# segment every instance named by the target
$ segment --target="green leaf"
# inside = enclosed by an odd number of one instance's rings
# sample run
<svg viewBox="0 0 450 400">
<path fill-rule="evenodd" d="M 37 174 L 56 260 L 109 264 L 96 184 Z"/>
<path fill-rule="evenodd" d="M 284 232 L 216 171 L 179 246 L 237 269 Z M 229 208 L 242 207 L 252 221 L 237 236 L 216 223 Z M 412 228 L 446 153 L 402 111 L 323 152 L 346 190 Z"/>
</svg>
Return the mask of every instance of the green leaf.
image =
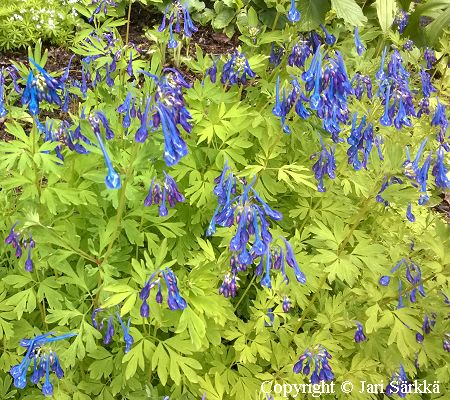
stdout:
<svg viewBox="0 0 450 400">
<path fill-rule="evenodd" d="M 301 28 L 307 30 L 311 30 L 319 26 L 319 24 L 325 20 L 325 16 L 330 8 L 330 4 L 328 0 L 302 0 L 298 2 L 298 7 L 301 13 L 301 17 L 300 24 Z"/>
<path fill-rule="evenodd" d="M 356 2 L 355 0 L 331 0 L 332 8 L 336 11 L 336 15 L 341 18 L 348 23 L 355 26 L 358 25 L 362 25 L 367 22 L 367 18 L 364 15 L 360 6 Z"/>
<path fill-rule="evenodd" d="M 391 27 L 395 17 L 397 7 L 396 6 L 396 2 L 393 0 L 376 0 L 376 6 L 378 18 L 381 27 L 383 32 L 386 33 Z"/>
</svg>

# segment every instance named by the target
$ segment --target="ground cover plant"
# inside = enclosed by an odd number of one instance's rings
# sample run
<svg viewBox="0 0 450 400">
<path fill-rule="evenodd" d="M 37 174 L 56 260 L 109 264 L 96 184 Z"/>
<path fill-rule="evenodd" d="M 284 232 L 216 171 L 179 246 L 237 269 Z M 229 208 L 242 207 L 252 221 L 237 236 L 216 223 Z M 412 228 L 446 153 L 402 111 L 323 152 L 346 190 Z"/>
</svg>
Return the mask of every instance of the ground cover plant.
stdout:
<svg viewBox="0 0 450 400">
<path fill-rule="evenodd" d="M 143 44 L 129 40 L 132 3 L 97 0 L 76 4 L 81 24 L 72 41 L 70 62 L 60 68 L 49 68 L 47 51 L 39 40 L 28 50 L 28 58 L 0 65 L 0 230 L 2 234 L 0 281 L 0 399 L 26 399 L 279 399 L 294 396 L 284 383 L 351 383 L 359 390 L 361 381 L 383 383 L 383 394 L 353 391 L 351 398 L 446 398 L 450 344 L 449 313 L 449 211 L 445 202 L 450 190 L 448 113 L 449 91 L 448 8 L 446 2 L 356 2 L 352 0 L 263 2 L 166 2 L 159 4 L 158 24 L 147 28 Z M 230 41 L 237 44 L 231 51 L 208 53 L 196 38 L 205 28 L 200 21 L 237 35 Z M 434 384 L 425 396 L 400 383 L 416 381 Z M 349 394 L 339 389 L 323 398 L 348 398 Z M 234 10 L 222 22 L 222 6 Z M 215 14 L 203 19 L 200 13 L 213 7 Z"/>
</svg>

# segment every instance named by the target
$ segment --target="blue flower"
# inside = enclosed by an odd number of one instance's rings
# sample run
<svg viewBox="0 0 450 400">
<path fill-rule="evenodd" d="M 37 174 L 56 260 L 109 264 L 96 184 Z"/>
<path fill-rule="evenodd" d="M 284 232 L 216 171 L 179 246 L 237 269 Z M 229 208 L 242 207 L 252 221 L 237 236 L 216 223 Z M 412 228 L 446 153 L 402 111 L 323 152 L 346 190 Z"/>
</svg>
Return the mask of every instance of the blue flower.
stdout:
<svg viewBox="0 0 450 400">
<path fill-rule="evenodd" d="M 3 119 L 8 113 L 8 112 L 5 107 L 5 101 L 4 103 L 5 98 L 4 93 L 4 88 L 5 80 L 4 73 L 4 69 L 3 66 L 0 70 L 0 119 Z"/>
<path fill-rule="evenodd" d="M 93 21 L 95 16 L 99 14 L 103 9 L 103 13 L 106 17 L 106 15 L 108 11 L 108 7 L 117 7 L 117 5 L 114 0 L 93 0 L 90 4 L 90 6 L 96 5 L 97 6 L 94 10 L 90 18 L 89 17 L 89 22 Z"/>
<path fill-rule="evenodd" d="M 360 57 L 365 50 L 365 48 L 362 44 L 359 35 L 359 28 L 357 25 L 355 28 L 354 36 L 355 46 L 358 54 Z"/>
<path fill-rule="evenodd" d="M 408 392 L 408 378 L 405 372 L 404 368 L 402 364 L 400 364 L 399 372 L 393 373 L 390 382 L 386 387 L 385 391 L 386 395 L 390 396 L 396 393 L 399 397 L 404 398 Z"/>
<path fill-rule="evenodd" d="M 317 161 L 315 163 L 312 168 L 316 179 L 318 182 L 318 192 L 325 192 L 326 190 L 323 184 L 323 177 L 327 174 L 331 179 L 335 179 L 335 173 L 336 165 L 334 153 L 335 149 L 332 149 L 330 145 L 327 149 L 323 141 L 322 137 L 320 137 L 320 141 L 323 149 L 319 152 L 312 155 L 309 159 L 314 159 L 318 157 Z"/>
<path fill-rule="evenodd" d="M 431 69 L 436 62 L 437 61 L 434 50 L 427 47 L 425 50 L 424 55 L 424 57 L 427 63 L 427 68 L 430 69 Z"/>
<path fill-rule="evenodd" d="M 120 189 L 121 185 L 120 175 L 114 170 L 113 166 L 105 147 L 101 138 L 100 131 L 100 124 L 99 126 L 100 119 L 96 116 L 90 116 L 89 121 L 91 125 L 100 147 L 103 154 L 108 171 L 107 175 L 105 179 L 106 186 L 110 189 Z"/>
<path fill-rule="evenodd" d="M 432 174 L 435 178 L 436 186 L 442 189 L 450 189 L 450 175 L 445 165 L 444 158 L 444 150 L 443 146 L 440 146 L 435 154 L 437 155 L 435 164 L 432 170 Z"/>
<path fill-rule="evenodd" d="M 311 366 L 313 366 L 314 370 L 310 377 L 311 384 L 318 384 L 320 381 L 329 382 L 335 378 L 330 365 L 329 366 L 328 360 L 332 358 L 330 354 L 323 345 L 318 344 L 314 347 L 312 351 L 308 349 L 299 357 L 299 359 L 292 369 L 295 374 L 301 373 L 306 376 L 310 376 Z"/>
<path fill-rule="evenodd" d="M 287 14 L 287 18 L 290 22 L 295 23 L 299 21 L 301 17 L 301 12 L 296 9 L 295 0 L 291 0 L 290 7 Z"/>
<path fill-rule="evenodd" d="M 332 34 L 330 34 L 326 29 L 325 27 L 321 22 L 320 26 L 324 33 L 326 37 L 325 36 L 325 40 L 326 44 L 330 45 L 330 46 L 335 44 L 336 41 L 336 37 Z"/>
<path fill-rule="evenodd" d="M 184 196 L 179 192 L 177 185 L 174 179 L 169 175 L 164 172 L 165 176 L 165 181 L 163 185 L 163 193 L 161 197 L 160 192 L 160 186 L 158 183 L 154 184 L 156 178 L 153 178 L 150 187 L 148 194 L 144 202 L 144 206 L 149 206 L 153 204 L 157 205 L 158 204 L 160 205 L 159 210 L 159 216 L 166 216 L 168 212 L 166 202 L 169 202 L 170 207 L 174 207 L 178 202 L 184 202 L 185 200 Z"/>
<path fill-rule="evenodd" d="M 356 343 L 360 343 L 362 341 L 366 341 L 367 339 L 365 335 L 364 336 L 363 328 L 362 324 L 358 321 L 356 321 L 357 327 L 357 329 L 354 336 L 354 339 Z"/>
<path fill-rule="evenodd" d="M 131 347 L 134 342 L 134 340 L 130 333 L 130 328 L 131 318 L 128 319 L 127 325 L 125 325 L 119 313 L 117 312 L 116 311 L 116 315 L 122 328 L 123 332 L 124 341 L 126 345 L 125 349 L 125 353 L 127 353 L 130 351 Z"/>
<path fill-rule="evenodd" d="M 170 37 L 168 47 L 173 48 L 177 47 L 177 43 L 173 36 L 173 31 L 180 35 L 181 31 L 181 26 L 183 26 L 183 33 L 185 37 L 191 37 L 193 33 L 197 32 L 198 28 L 194 25 L 189 12 L 187 3 L 183 6 L 181 2 L 177 0 L 174 0 L 172 4 L 167 6 L 164 13 L 162 22 L 158 28 L 159 32 L 163 32 L 169 25 Z"/>
<path fill-rule="evenodd" d="M 231 58 L 224 64 L 221 77 L 221 83 L 226 85 L 227 81 L 230 85 L 244 84 L 247 82 L 247 78 L 254 78 L 256 75 L 254 71 L 251 68 L 247 59 L 244 55 L 236 50 L 231 54 Z"/>
<path fill-rule="evenodd" d="M 153 273 L 148 280 L 141 291 L 140 297 L 144 304 L 141 308 L 141 317 L 148 317 L 149 313 L 149 308 L 147 302 L 151 290 L 158 284 L 158 291 L 156 295 L 156 302 L 162 304 L 163 298 L 161 291 L 161 280 L 163 279 L 166 284 L 167 290 L 167 303 L 170 310 L 183 310 L 187 307 L 187 303 L 184 298 L 180 295 L 176 276 L 170 268 L 166 268 L 165 270 L 161 270 Z"/>
<path fill-rule="evenodd" d="M 400 9 L 394 19 L 393 24 L 397 26 L 400 34 L 403 33 L 403 32 L 406 27 L 408 23 L 409 17 L 405 10 L 401 9 Z"/>
<path fill-rule="evenodd" d="M 64 89 L 64 83 L 68 75 L 64 74 L 62 78 L 58 79 L 52 77 L 46 70 L 36 63 L 33 59 L 29 58 L 30 63 L 37 69 L 38 73 L 36 76 L 31 69 L 27 79 L 27 83 L 21 99 L 22 105 L 28 105 L 29 112 L 35 117 L 39 112 L 39 103 L 45 99 L 50 105 L 53 103 L 61 107 L 62 102 L 58 92 Z"/>
<path fill-rule="evenodd" d="M 64 374 L 55 351 L 51 349 L 51 343 L 69 338 L 75 336 L 75 333 L 70 333 L 57 336 L 53 336 L 53 331 L 46 334 L 39 335 L 31 339 L 23 338 L 19 344 L 27 349 L 26 353 L 20 364 L 15 365 L 11 368 L 10 373 L 14 380 L 14 386 L 19 389 L 25 388 L 27 383 L 27 373 L 33 359 L 33 372 L 30 377 L 30 383 L 37 384 L 45 375 L 45 380 L 42 386 L 42 393 L 46 396 L 51 396 L 53 393 L 53 386 L 50 380 L 50 371 L 54 371 L 58 379 L 62 378 Z"/>
</svg>

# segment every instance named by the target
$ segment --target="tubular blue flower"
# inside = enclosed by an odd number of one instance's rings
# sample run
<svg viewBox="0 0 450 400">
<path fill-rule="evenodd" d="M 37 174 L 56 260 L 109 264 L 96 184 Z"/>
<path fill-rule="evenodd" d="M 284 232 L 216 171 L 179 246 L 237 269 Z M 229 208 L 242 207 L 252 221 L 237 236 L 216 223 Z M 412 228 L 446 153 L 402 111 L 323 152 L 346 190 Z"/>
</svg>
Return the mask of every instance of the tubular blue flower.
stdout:
<svg viewBox="0 0 450 400">
<path fill-rule="evenodd" d="M 291 303 L 290 299 L 286 296 L 285 295 L 283 299 L 282 306 L 283 312 L 288 313 L 291 307 Z"/>
<path fill-rule="evenodd" d="M 325 27 L 321 22 L 320 26 L 325 35 L 325 41 L 329 46 L 334 45 L 336 41 L 336 37 L 332 34 L 330 34 L 326 29 Z"/>
<path fill-rule="evenodd" d="M 274 43 L 272 43 L 271 48 L 271 52 L 269 58 L 269 63 L 276 67 L 277 66 L 281 64 L 282 59 L 285 52 L 285 48 L 281 46 L 276 48 Z"/>
<path fill-rule="evenodd" d="M 208 76 L 210 77 L 210 81 L 213 83 L 215 83 L 217 78 L 217 62 L 215 59 L 212 66 L 206 70 L 205 77 Z"/>
<path fill-rule="evenodd" d="M 101 122 L 103 126 L 105 129 L 105 136 L 107 140 L 110 140 L 114 138 L 114 133 L 111 128 L 109 124 L 109 122 L 106 116 L 103 112 L 97 110 L 96 115 Z"/>
<path fill-rule="evenodd" d="M 51 343 L 69 338 L 75 336 L 75 333 L 64 334 L 59 336 L 51 337 L 54 333 L 49 331 L 49 333 L 37 336 L 31 339 L 22 338 L 20 345 L 27 348 L 26 353 L 20 364 L 13 366 L 9 372 L 14 379 L 14 387 L 21 389 L 26 388 L 28 369 L 33 359 L 33 372 L 30 377 L 30 383 L 37 384 L 45 375 L 45 380 L 42 386 L 42 391 L 45 396 L 51 396 L 53 392 L 53 386 L 50 381 L 50 369 L 54 372 L 59 380 L 65 375 L 59 363 L 58 357 L 54 351 L 50 349 Z"/>
<path fill-rule="evenodd" d="M 355 46 L 358 54 L 360 57 L 365 50 L 365 48 L 362 43 L 359 36 L 359 28 L 357 25 L 355 28 L 354 36 Z"/>
<path fill-rule="evenodd" d="M 313 54 L 312 44 L 311 39 L 307 38 L 301 37 L 298 42 L 294 44 L 291 53 L 288 57 L 288 65 L 292 66 L 296 66 L 300 68 L 303 68 L 307 59 Z"/>
<path fill-rule="evenodd" d="M 328 382 L 333 380 L 334 376 L 331 367 L 328 363 L 328 359 L 331 359 L 331 356 L 323 345 L 320 344 L 315 346 L 313 350 L 306 349 L 304 353 L 300 357 L 297 363 L 294 365 L 293 372 L 297 374 L 301 372 L 304 376 L 309 376 L 311 369 L 311 364 L 313 367 L 313 372 L 310 377 L 310 382 L 313 384 L 317 384 L 321 381 Z M 306 360 L 306 365 L 303 364 Z"/>
<path fill-rule="evenodd" d="M 0 70 L 0 119 L 3 119 L 8 113 L 8 112 L 5 107 L 5 101 L 4 103 L 5 98 L 4 93 L 4 88 L 5 80 L 4 73 L 4 69 L 3 66 Z"/>
<path fill-rule="evenodd" d="M 50 381 L 50 366 L 49 355 L 47 355 L 45 362 L 45 371 L 46 369 L 45 381 L 42 386 L 42 393 L 46 396 L 52 396 L 53 394 L 53 386 L 51 382 Z"/>
<path fill-rule="evenodd" d="M 327 150 L 321 136 L 320 141 L 323 149 L 319 152 L 312 155 L 309 159 L 313 159 L 319 156 L 316 162 L 313 166 L 312 169 L 315 174 L 315 177 L 318 182 L 318 192 L 325 192 L 326 190 L 323 185 L 323 178 L 326 173 L 331 179 L 335 179 L 335 172 L 336 166 L 334 154 L 334 149 L 332 149 L 330 145 Z"/>
<path fill-rule="evenodd" d="M 413 213 L 412 212 L 412 206 L 411 202 L 409 202 L 407 208 L 406 215 L 407 219 L 411 222 L 415 222 L 415 217 Z"/>
<path fill-rule="evenodd" d="M 143 143 L 147 139 L 148 135 L 148 120 L 149 116 L 150 108 L 151 97 L 148 97 L 146 101 L 144 112 L 141 113 L 140 121 L 142 123 L 136 132 L 135 137 L 136 142 Z"/>
<path fill-rule="evenodd" d="M 281 237 L 283 240 L 285 244 L 286 250 L 286 261 L 288 265 L 294 269 L 294 271 L 297 281 L 303 284 L 307 283 L 306 282 L 306 278 L 302 271 L 301 271 L 299 267 L 293 251 L 292 247 L 288 241 L 283 237 Z"/>
<path fill-rule="evenodd" d="M 360 343 L 362 341 L 366 341 L 367 339 L 363 331 L 363 327 L 361 323 L 358 321 L 356 321 L 357 327 L 357 329 L 354 336 L 354 339 L 356 343 Z"/>
<path fill-rule="evenodd" d="M 131 318 L 128 319 L 127 325 L 125 325 L 119 313 L 117 312 L 116 311 L 116 315 L 122 328 L 123 333 L 124 341 L 126 345 L 125 349 L 125 353 L 129 352 L 134 342 L 134 340 L 130 333 L 130 328 Z"/>
<path fill-rule="evenodd" d="M 393 24 L 397 26 L 400 34 L 403 33 L 403 32 L 406 27 L 408 23 L 409 17 L 405 10 L 401 9 L 400 9 L 394 19 Z"/>
<path fill-rule="evenodd" d="M 405 51 L 411 51 L 413 49 L 414 43 L 412 40 L 408 39 L 409 40 L 406 40 L 402 48 Z"/>
<path fill-rule="evenodd" d="M 131 103 L 133 97 L 132 93 L 129 91 L 123 103 L 117 108 L 117 112 L 118 112 L 125 115 L 122 122 L 122 126 L 126 129 L 130 128 L 131 122 L 131 115 L 130 117 Z"/>
<path fill-rule="evenodd" d="M 100 132 L 99 119 L 97 116 L 91 116 L 88 118 L 91 125 L 100 147 L 103 154 L 108 171 L 107 175 L 105 179 L 106 186 L 110 189 L 120 189 L 121 185 L 120 175 L 114 170 L 113 166 L 105 147 L 101 138 Z"/>
<path fill-rule="evenodd" d="M 231 58 L 224 64 L 221 77 L 221 83 L 224 84 L 228 83 L 232 86 L 233 85 L 242 84 L 246 84 L 248 78 L 254 78 L 256 75 L 254 71 L 251 68 L 247 59 L 244 54 L 239 52 L 236 50 L 231 54 Z"/>
<path fill-rule="evenodd" d="M 90 19 L 89 17 L 89 22 L 93 21 L 95 16 L 96 16 L 101 12 L 103 11 L 103 13 L 106 17 L 108 11 L 108 7 L 117 7 L 117 5 L 114 0 L 93 0 L 90 4 L 90 6 L 96 5 L 97 6 L 92 13 Z"/>
<path fill-rule="evenodd" d="M 21 99 L 22 105 L 28 105 L 29 112 L 34 116 L 38 115 L 39 111 L 39 103 L 45 99 L 49 104 L 53 103 L 61 107 L 62 102 L 57 91 L 64 90 L 64 83 L 63 78 L 58 80 L 52 77 L 46 70 L 36 63 L 33 59 L 29 58 L 30 63 L 37 69 L 38 73 L 36 77 L 31 69 L 29 73 L 26 86 Z"/>
<path fill-rule="evenodd" d="M 405 162 L 403 163 L 404 173 L 406 177 L 412 180 L 416 180 L 418 176 L 420 171 L 419 168 L 419 162 L 422 156 L 423 152 L 424 149 L 427 142 L 427 138 L 425 139 L 424 139 L 420 146 L 415 158 L 414 161 L 411 162 L 409 150 L 408 145 L 406 148 L 406 153 L 407 157 Z"/>
<path fill-rule="evenodd" d="M 385 90 L 385 104 L 384 113 L 382 117 L 380 119 L 380 123 L 385 126 L 391 126 L 392 124 L 392 120 L 389 114 L 390 91 L 391 90 L 390 86 L 387 86 Z"/>
<path fill-rule="evenodd" d="M 431 94 L 432 93 L 437 91 L 437 90 L 432 84 L 430 75 L 422 68 L 420 74 L 422 86 L 422 90 L 424 98 L 429 98 Z"/>
<path fill-rule="evenodd" d="M 184 196 L 179 192 L 177 185 L 174 179 L 169 175 L 164 172 L 165 178 L 163 185 L 163 192 L 161 197 L 160 194 L 160 186 L 157 182 L 154 186 L 155 178 L 152 179 L 149 191 L 144 202 L 144 206 L 156 205 L 160 204 L 159 211 L 159 216 L 166 216 L 168 212 L 166 202 L 169 202 L 170 207 L 174 207 L 178 202 L 184 202 L 185 200 Z"/>
<path fill-rule="evenodd" d="M 444 149 L 441 145 L 436 152 L 436 156 L 437 155 L 435 164 L 432 170 L 432 174 L 435 178 L 436 186 L 442 189 L 450 189 L 450 175 L 445 165 L 444 158 Z"/>
<path fill-rule="evenodd" d="M 234 298 L 236 295 L 238 286 L 237 281 L 240 279 L 233 274 L 233 275 L 229 273 L 225 275 L 224 280 L 220 288 L 219 289 L 219 294 L 223 294 L 222 295 L 227 298 L 230 297 Z"/>
<path fill-rule="evenodd" d="M 427 63 L 427 68 L 430 69 L 431 69 L 436 62 L 437 61 L 434 50 L 427 47 L 425 50 L 424 55 L 424 57 Z"/>
<path fill-rule="evenodd" d="M 446 109 L 445 106 L 438 101 L 437 104 L 436 110 L 433 116 L 431 123 L 432 126 L 438 126 L 440 127 L 440 131 L 438 135 L 438 139 L 441 144 L 444 144 L 446 140 L 446 133 L 449 125 L 448 120 L 445 113 Z"/>
<path fill-rule="evenodd" d="M 299 21 L 301 17 L 301 12 L 296 9 L 295 0 L 291 0 L 290 7 L 287 14 L 287 18 L 290 22 L 295 23 Z"/>
<path fill-rule="evenodd" d="M 399 397 L 404 398 L 408 392 L 408 378 L 405 372 L 404 368 L 402 364 L 400 364 L 399 372 L 393 373 L 389 384 L 386 386 L 385 391 L 386 395 L 390 396 L 396 393 Z"/>
<path fill-rule="evenodd" d="M 183 27 L 183 33 L 185 37 L 191 37 L 193 33 L 197 32 L 198 28 L 194 25 L 189 12 L 187 3 L 183 6 L 181 2 L 177 0 L 175 0 L 166 7 L 163 17 L 163 19 L 158 29 L 161 32 L 165 31 L 168 25 L 170 32 L 169 48 L 173 48 L 178 45 L 173 37 L 173 31 L 180 35 L 181 31 L 181 24 Z M 171 39 L 174 42 L 170 43 Z"/>
</svg>

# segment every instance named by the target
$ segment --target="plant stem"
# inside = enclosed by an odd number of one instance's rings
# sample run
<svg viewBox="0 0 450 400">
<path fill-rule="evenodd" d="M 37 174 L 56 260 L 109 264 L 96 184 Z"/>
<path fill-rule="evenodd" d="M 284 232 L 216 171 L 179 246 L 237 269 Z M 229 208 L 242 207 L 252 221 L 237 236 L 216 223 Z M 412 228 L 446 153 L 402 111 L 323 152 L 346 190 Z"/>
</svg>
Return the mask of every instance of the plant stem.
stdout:
<svg viewBox="0 0 450 400">
<path fill-rule="evenodd" d="M 123 213 L 125 209 L 126 191 L 127 185 L 131 178 L 134 168 L 134 163 L 139 147 L 139 143 L 135 142 L 133 147 L 130 161 L 128 167 L 126 171 L 124 182 L 120 190 L 119 201 L 116 217 L 116 221 L 113 234 L 110 242 L 106 251 L 101 260 L 100 265 L 105 263 L 107 259 L 110 255 L 113 249 L 113 246 L 121 230 L 121 225 Z"/>
<path fill-rule="evenodd" d="M 129 0 L 128 14 L 127 17 L 127 25 L 126 32 L 125 45 L 127 45 L 129 41 L 129 34 L 130 26 L 131 12 L 133 0 Z"/>
<path fill-rule="evenodd" d="M 256 274 L 254 274 L 251 281 L 250 282 L 243 294 L 234 308 L 234 311 L 236 311 L 238 307 L 241 303 L 243 299 L 244 299 L 250 288 L 254 282 L 256 278 Z"/>
<path fill-rule="evenodd" d="M 274 21 L 272 25 L 272 30 L 275 30 L 278 22 L 279 16 L 279 12 L 277 11 Z"/>
</svg>

